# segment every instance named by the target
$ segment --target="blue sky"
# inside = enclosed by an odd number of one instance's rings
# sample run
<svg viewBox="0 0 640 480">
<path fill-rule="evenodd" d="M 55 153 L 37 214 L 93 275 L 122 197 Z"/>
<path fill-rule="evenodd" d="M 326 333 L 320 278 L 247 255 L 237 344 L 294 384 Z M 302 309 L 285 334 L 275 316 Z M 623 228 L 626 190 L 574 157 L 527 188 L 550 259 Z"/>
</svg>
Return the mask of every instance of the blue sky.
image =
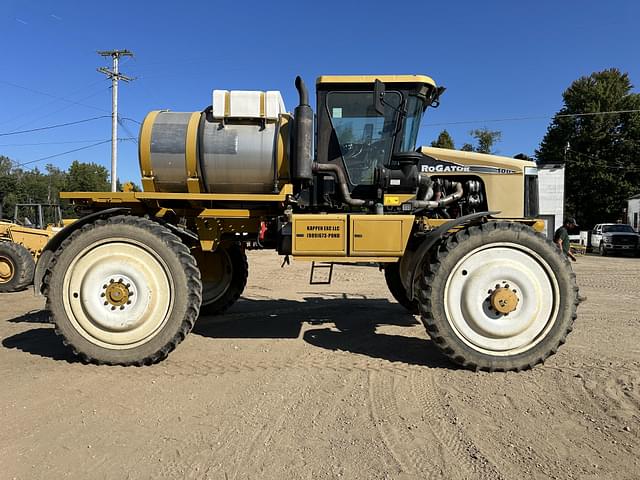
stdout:
<svg viewBox="0 0 640 480">
<path fill-rule="evenodd" d="M 250 1 L 64 1 L 3 0 L 0 6 L 0 30 L 4 46 L 0 82 L 0 133 L 80 120 L 111 113 L 110 83 L 95 68 L 109 65 L 95 50 L 132 49 L 136 57 L 123 63 L 121 71 L 138 79 L 120 87 L 120 115 L 140 121 L 149 110 L 197 111 L 209 105 L 213 88 L 232 89 L 281 90 L 289 111 L 295 107 L 294 77 L 300 73 L 311 87 L 319 74 L 374 74 L 423 73 L 447 88 L 440 109 L 427 111 L 418 141 L 427 145 L 443 127 L 448 129 L 458 146 L 469 140 L 468 130 L 486 126 L 504 133 L 497 152 L 510 156 L 520 152 L 533 153 L 549 125 L 549 119 L 501 122 L 487 122 L 492 119 L 553 115 L 561 106 L 563 90 L 576 78 L 612 66 L 630 73 L 632 82 L 640 83 L 640 35 L 637 28 L 640 3 L 633 1 L 453 1 L 340 2 Z M 0 137 L 0 153 L 22 163 L 110 139 L 110 118 L 102 119 L 53 130 Z M 48 162 L 65 169 L 74 159 L 110 165 L 109 143 L 29 165 L 43 166 Z M 131 141 L 120 141 L 119 178 L 139 181 L 136 144 Z M 137 137 L 139 125 L 127 120 L 124 125 Z M 465 124 L 443 125 L 451 122 L 478 121 Z M 120 128 L 120 137 L 131 136 Z"/>
</svg>

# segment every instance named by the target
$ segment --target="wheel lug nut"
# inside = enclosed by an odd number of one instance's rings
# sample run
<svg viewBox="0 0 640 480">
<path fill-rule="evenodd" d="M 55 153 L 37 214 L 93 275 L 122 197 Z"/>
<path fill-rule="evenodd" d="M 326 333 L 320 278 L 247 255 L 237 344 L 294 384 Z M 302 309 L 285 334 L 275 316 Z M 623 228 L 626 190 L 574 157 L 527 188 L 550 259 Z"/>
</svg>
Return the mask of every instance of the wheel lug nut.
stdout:
<svg viewBox="0 0 640 480">
<path fill-rule="evenodd" d="M 103 289 L 106 289 L 107 288 L 107 284 L 104 284 L 103 287 Z"/>
<path fill-rule="evenodd" d="M 125 307 L 124 306 L 120 306 L 120 310 L 124 310 Z"/>
<path fill-rule="evenodd" d="M 106 300 L 104 303 L 105 306 L 109 304 L 108 303 Z"/>
<path fill-rule="evenodd" d="M 109 283 L 114 283 L 114 279 L 110 279 Z"/>
<path fill-rule="evenodd" d="M 101 293 L 101 297 L 105 297 L 105 293 L 103 293 L 105 292 Z"/>
<path fill-rule="evenodd" d="M 113 306 L 112 305 L 111 310 L 115 310 L 115 308 L 117 307 Z"/>
</svg>

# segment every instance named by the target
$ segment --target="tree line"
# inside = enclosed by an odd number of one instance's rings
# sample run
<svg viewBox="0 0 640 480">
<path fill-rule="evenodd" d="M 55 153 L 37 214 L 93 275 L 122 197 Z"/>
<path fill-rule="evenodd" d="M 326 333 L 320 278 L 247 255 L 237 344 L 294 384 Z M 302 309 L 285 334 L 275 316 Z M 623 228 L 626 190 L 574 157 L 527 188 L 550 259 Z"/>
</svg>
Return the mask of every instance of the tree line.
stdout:
<svg viewBox="0 0 640 480">
<path fill-rule="evenodd" d="M 37 168 L 30 170 L 23 169 L 8 157 L 0 155 L 0 196 L 3 218 L 12 218 L 15 205 L 25 203 L 61 203 L 64 216 L 74 216 L 73 208 L 66 203 L 59 201 L 59 192 L 66 191 L 110 191 L 109 173 L 105 167 L 95 163 L 86 163 L 75 160 L 66 171 L 50 164 L 46 165 L 44 171 Z M 139 190 L 135 184 L 129 182 L 128 189 Z M 122 190 L 122 185 L 118 182 L 118 189 Z"/>
</svg>

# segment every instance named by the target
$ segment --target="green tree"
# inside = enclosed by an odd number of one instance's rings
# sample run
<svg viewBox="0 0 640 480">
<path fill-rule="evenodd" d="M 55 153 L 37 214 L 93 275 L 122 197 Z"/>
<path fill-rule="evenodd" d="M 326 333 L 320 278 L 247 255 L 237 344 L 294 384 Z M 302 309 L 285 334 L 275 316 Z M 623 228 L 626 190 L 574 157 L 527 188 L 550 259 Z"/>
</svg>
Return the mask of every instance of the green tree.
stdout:
<svg viewBox="0 0 640 480">
<path fill-rule="evenodd" d="M 474 149 L 473 145 L 469 143 L 462 144 L 461 151 L 473 152 L 474 150 Z"/>
<path fill-rule="evenodd" d="M 432 147 L 442 148 L 449 149 L 455 149 L 454 142 L 452 138 L 446 129 L 441 131 L 436 140 L 432 141 L 431 144 Z"/>
<path fill-rule="evenodd" d="M 500 140 L 502 135 L 500 131 L 493 131 L 484 127 L 480 129 L 474 129 L 468 133 L 476 140 L 477 144 L 474 150 L 475 152 L 489 154 L 493 153 L 493 146 Z"/>
<path fill-rule="evenodd" d="M 640 192 L 640 113 L 609 113 L 600 115 L 596 113 L 640 109 L 640 94 L 631 92 L 633 87 L 627 74 L 613 68 L 582 77 L 573 82 L 563 94 L 564 105 L 552 121 L 536 153 L 539 163 L 565 163 L 565 211 L 576 216 L 583 226 L 589 227 L 596 223 L 619 220 L 627 198 Z"/>
<path fill-rule="evenodd" d="M 83 163 L 76 160 L 71 165 L 68 170 L 64 187 L 65 191 L 110 191 L 110 183 L 108 179 L 109 174 L 106 168 L 95 163 Z"/>
</svg>

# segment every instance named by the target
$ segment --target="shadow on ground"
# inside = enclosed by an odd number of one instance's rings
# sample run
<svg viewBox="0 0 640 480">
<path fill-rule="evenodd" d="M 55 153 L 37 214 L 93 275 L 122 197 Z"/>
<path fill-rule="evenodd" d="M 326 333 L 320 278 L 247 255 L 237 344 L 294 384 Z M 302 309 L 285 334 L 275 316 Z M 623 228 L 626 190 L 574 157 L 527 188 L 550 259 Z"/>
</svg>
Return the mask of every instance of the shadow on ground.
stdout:
<svg viewBox="0 0 640 480">
<path fill-rule="evenodd" d="M 379 326 L 414 327 L 419 324 L 416 318 L 397 304 L 384 299 L 352 298 L 340 294 L 330 298 L 308 297 L 303 300 L 241 299 L 228 314 L 215 317 L 200 316 L 192 333 L 208 338 L 299 339 L 304 323 L 310 325 L 301 338 L 310 345 L 334 351 L 339 350 L 396 362 L 440 368 L 457 368 L 441 356 L 431 340 L 409 336 L 375 332 Z M 3 339 L 2 344 L 5 348 L 16 349 L 38 356 L 72 362 L 77 359 L 55 334 L 53 328 L 37 327 Z M 48 323 L 48 314 L 42 309 L 8 320 L 13 323 Z"/>
<path fill-rule="evenodd" d="M 5 348 L 12 349 L 16 349 L 30 354 L 52 359 L 65 361 L 72 363 L 78 361 L 71 351 L 63 345 L 62 341 L 55 333 L 53 328 L 49 327 L 39 327 L 16 334 L 3 340 L 2 344 Z"/>
<path fill-rule="evenodd" d="M 45 310 L 33 310 L 17 317 L 8 320 L 8 322 L 13 323 L 32 323 L 49 324 L 50 322 L 49 313 Z"/>
<path fill-rule="evenodd" d="M 375 332 L 379 326 L 414 327 L 420 323 L 402 307 L 385 299 L 369 299 L 364 296 L 357 298 L 338 295 L 332 298 L 308 297 L 301 301 L 267 299 L 263 300 L 241 299 L 228 314 L 218 317 L 200 317 L 192 333 L 207 337 L 220 338 L 299 338 L 304 323 L 321 328 L 307 328 L 302 337 L 305 342 L 320 348 L 345 351 L 391 361 L 424 366 L 443 368 L 458 368 L 441 355 L 431 340 L 416 337 Z"/>
</svg>

